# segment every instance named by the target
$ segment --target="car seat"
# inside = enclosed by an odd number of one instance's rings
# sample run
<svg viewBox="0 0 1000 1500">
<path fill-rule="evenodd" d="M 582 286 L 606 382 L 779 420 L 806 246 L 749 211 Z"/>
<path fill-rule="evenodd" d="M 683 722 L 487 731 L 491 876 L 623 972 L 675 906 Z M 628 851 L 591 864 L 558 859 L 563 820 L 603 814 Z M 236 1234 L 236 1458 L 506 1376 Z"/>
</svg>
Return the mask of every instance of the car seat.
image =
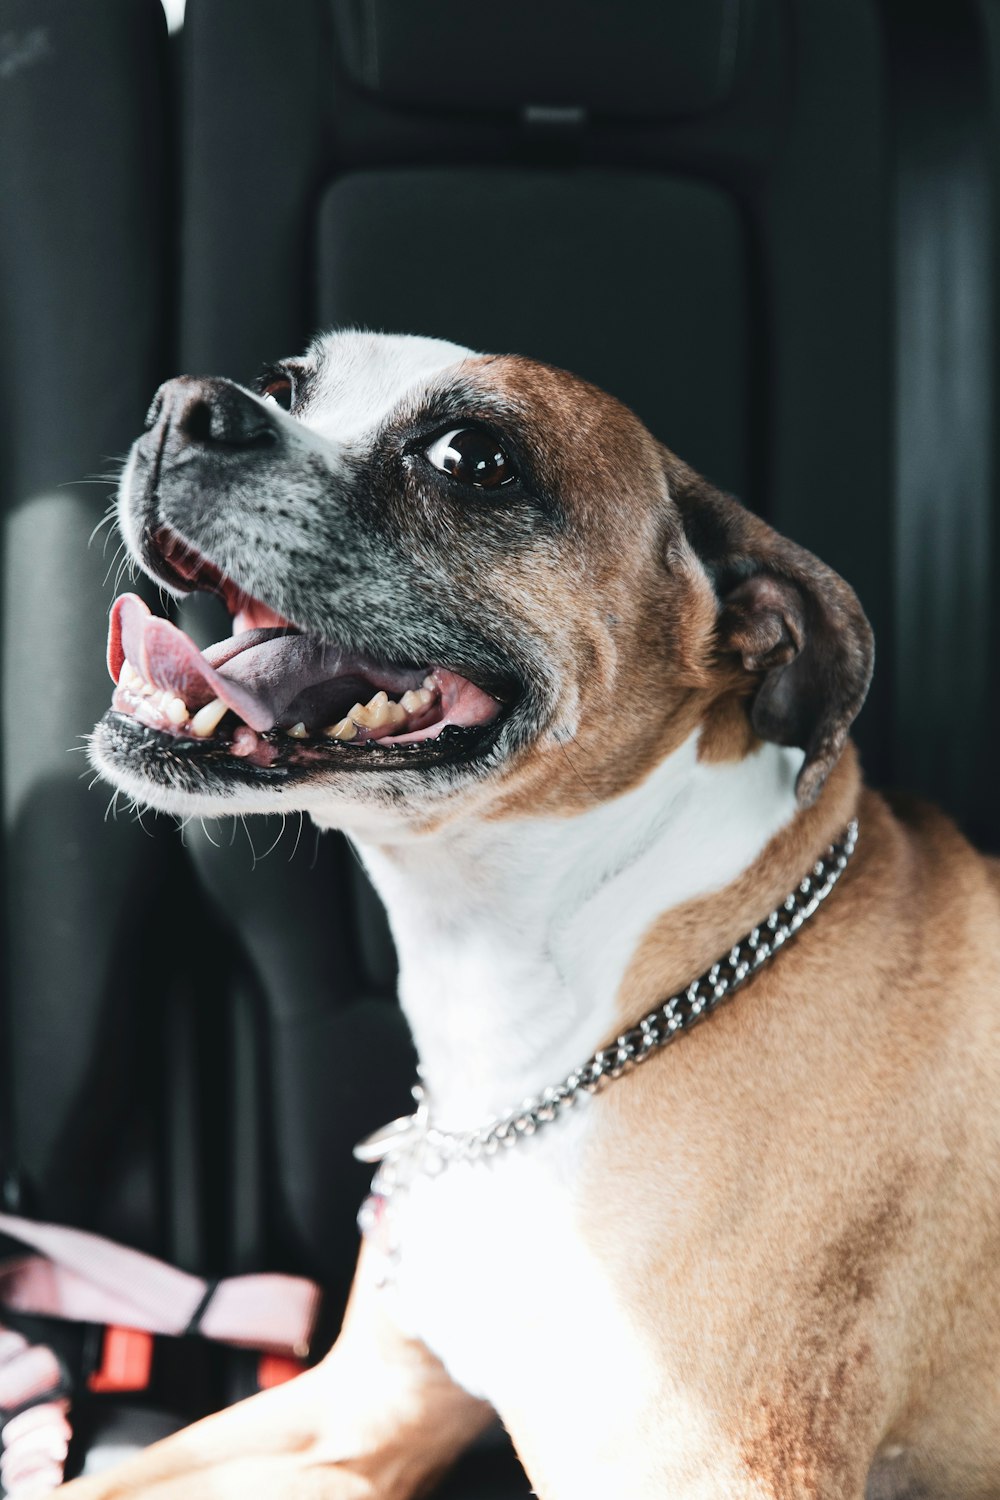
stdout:
<svg viewBox="0 0 1000 1500">
<path fill-rule="evenodd" d="M 511 0 L 492 8 L 445 0 L 189 0 L 184 28 L 169 44 L 155 0 L 0 0 L 0 390 L 6 422 L 0 464 L 4 511 L 2 772 L 5 804 L 2 1156 L 7 1210 L 98 1231 L 204 1276 L 276 1269 L 315 1278 L 327 1292 L 316 1354 L 336 1330 L 356 1254 L 354 1215 L 367 1181 L 351 1144 L 407 1105 L 415 1058 L 393 996 L 394 960 L 384 916 L 346 842 L 294 822 L 189 824 L 137 813 L 89 782 L 79 744 L 109 702 L 102 634 L 118 567 L 114 541 L 87 543 L 111 492 L 92 480 L 126 452 L 158 381 L 180 370 L 249 380 L 263 361 L 300 351 L 317 327 L 353 325 L 439 335 L 490 351 L 516 350 L 572 368 L 624 398 L 674 451 L 843 572 L 858 590 L 880 642 L 879 672 L 856 732 L 870 780 L 902 780 L 944 802 L 978 837 L 996 840 L 1000 812 L 986 755 L 998 618 L 990 595 L 993 481 L 990 191 L 996 173 L 986 55 L 996 42 L 996 6 L 809 0 Z M 75 1396 L 76 1464 L 110 1446 L 142 1441 L 255 1388 L 257 1358 L 191 1340 L 160 1341 L 145 1390 Z M 510 1456 L 487 1447 L 447 1484 L 470 1495 L 526 1492 Z M 209 600 L 184 603 L 184 625 L 207 639 L 219 628 Z M 100 1361 L 100 1330 L 71 1354 Z"/>
</svg>

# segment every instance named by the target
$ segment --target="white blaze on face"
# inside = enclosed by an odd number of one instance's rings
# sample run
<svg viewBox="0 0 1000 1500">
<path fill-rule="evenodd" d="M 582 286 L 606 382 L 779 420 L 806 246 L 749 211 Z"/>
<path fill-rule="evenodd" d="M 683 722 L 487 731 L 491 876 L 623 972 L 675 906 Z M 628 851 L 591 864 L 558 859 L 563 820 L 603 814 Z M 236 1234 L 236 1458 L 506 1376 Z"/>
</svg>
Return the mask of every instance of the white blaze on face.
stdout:
<svg viewBox="0 0 1000 1500">
<path fill-rule="evenodd" d="M 375 433 L 409 393 L 418 391 L 443 371 L 476 356 L 473 350 L 442 340 L 412 336 L 347 332 L 328 335 L 314 342 L 307 357 L 317 365 L 317 374 L 311 384 L 301 419 L 303 425 L 331 443 L 346 444 Z"/>
</svg>

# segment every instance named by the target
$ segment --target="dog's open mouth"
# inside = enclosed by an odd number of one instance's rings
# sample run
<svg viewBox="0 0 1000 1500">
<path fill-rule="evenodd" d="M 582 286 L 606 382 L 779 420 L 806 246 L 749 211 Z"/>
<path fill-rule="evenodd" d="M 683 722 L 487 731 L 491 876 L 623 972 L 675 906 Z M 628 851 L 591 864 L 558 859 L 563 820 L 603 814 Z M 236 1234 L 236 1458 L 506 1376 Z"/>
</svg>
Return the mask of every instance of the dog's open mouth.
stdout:
<svg viewBox="0 0 1000 1500">
<path fill-rule="evenodd" d="M 211 749 L 262 768 L 284 762 L 315 763 L 317 757 L 336 756 L 341 763 L 386 763 L 388 751 L 394 764 L 416 757 L 425 762 L 431 749 L 450 756 L 468 747 L 502 714 L 500 701 L 457 672 L 431 662 L 422 667 L 396 665 L 342 650 L 335 644 L 302 632 L 264 603 L 249 597 L 198 554 L 174 543 L 165 551 L 170 575 L 186 587 L 205 587 L 224 598 L 233 618 L 234 634 L 201 652 L 190 637 L 167 619 L 154 616 L 138 596 L 127 593 L 115 601 L 110 618 L 107 665 L 115 685 L 112 709 L 174 742 Z"/>
</svg>

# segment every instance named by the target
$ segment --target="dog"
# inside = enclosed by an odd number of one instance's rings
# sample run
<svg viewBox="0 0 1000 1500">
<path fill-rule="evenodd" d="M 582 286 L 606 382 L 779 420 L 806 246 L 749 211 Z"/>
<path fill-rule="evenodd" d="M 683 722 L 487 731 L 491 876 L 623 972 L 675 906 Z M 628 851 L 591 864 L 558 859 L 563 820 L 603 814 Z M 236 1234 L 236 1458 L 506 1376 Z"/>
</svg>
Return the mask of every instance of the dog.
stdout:
<svg viewBox="0 0 1000 1500">
<path fill-rule="evenodd" d="M 873 670 L 872 633 L 853 591 L 832 570 L 696 475 L 611 396 L 556 368 L 434 340 L 343 331 L 268 371 L 255 393 L 225 380 L 178 378 L 161 387 L 120 481 L 119 523 L 135 562 L 174 595 L 205 588 L 226 599 L 236 634 L 204 653 L 132 595 L 116 603 L 111 624 L 112 707 L 92 737 L 92 764 L 137 802 L 183 815 L 299 811 L 350 836 L 385 902 L 400 957 L 400 996 L 421 1057 L 417 1110 L 359 1148 L 377 1168 L 354 1289 L 341 1335 L 316 1369 L 155 1445 L 107 1475 L 70 1483 L 70 1500 L 405 1497 L 424 1492 L 498 1412 L 542 1500 L 874 1500 L 1000 1496 L 1000 1034 L 1000 873 L 936 810 L 865 790 L 849 734 Z"/>
</svg>

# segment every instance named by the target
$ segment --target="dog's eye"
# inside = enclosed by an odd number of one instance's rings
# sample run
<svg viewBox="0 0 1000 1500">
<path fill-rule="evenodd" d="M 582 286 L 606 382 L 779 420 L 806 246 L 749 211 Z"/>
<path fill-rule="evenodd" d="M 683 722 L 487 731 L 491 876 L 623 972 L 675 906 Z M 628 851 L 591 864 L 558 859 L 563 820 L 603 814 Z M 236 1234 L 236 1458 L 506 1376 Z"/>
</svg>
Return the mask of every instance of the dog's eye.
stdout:
<svg viewBox="0 0 1000 1500">
<path fill-rule="evenodd" d="M 516 478 L 515 470 L 508 456 L 495 438 L 486 431 L 475 427 L 451 430 L 437 438 L 425 451 L 425 457 L 436 468 L 458 482 L 489 490 L 498 489 Z"/>
<path fill-rule="evenodd" d="M 261 388 L 260 394 L 264 400 L 271 400 L 288 412 L 292 408 L 294 397 L 294 390 L 293 383 L 290 377 L 285 375 L 276 375 Z"/>
</svg>

